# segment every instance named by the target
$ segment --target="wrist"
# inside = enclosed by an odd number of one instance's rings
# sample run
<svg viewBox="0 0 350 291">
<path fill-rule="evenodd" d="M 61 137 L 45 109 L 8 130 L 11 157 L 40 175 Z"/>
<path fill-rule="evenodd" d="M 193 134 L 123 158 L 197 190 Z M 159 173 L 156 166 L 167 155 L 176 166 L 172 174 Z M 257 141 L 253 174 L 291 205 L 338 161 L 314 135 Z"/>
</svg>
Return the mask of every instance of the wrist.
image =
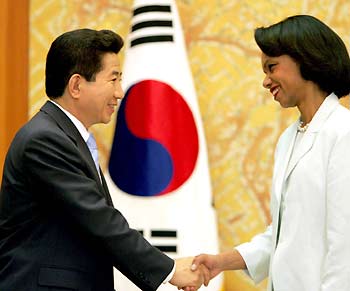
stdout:
<svg viewBox="0 0 350 291">
<path fill-rule="evenodd" d="M 221 253 L 218 262 L 218 268 L 222 270 L 222 271 L 229 270 L 239 270 L 246 269 L 246 265 L 245 262 L 239 252 L 235 249 L 234 250 L 223 253 Z"/>
</svg>

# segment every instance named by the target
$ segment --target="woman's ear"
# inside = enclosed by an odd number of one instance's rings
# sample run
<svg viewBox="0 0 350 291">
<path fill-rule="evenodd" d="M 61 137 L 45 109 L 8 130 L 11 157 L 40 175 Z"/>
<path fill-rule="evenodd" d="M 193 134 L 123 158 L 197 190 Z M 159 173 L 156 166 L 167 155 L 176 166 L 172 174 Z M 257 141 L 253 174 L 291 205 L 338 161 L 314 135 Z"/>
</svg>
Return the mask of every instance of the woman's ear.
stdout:
<svg viewBox="0 0 350 291">
<path fill-rule="evenodd" d="M 67 88 L 69 93 L 74 99 L 78 99 L 80 96 L 80 85 L 83 79 L 81 75 L 77 74 L 73 74 L 70 78 L 68 82 L 68 88 Z"/>
</svg>

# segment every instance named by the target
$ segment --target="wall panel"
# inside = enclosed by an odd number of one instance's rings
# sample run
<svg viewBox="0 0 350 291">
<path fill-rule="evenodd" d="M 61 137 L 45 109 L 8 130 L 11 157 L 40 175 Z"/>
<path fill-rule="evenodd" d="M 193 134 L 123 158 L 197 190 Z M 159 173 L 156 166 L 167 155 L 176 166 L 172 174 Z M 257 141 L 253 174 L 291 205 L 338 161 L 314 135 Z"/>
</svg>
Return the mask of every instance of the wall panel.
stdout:
<svg viewBox="0 0 350 291">
<path fill-rule="evenodd" d="M 0 25 L 1 29 L 0 38 L 0 168 L 0 173 L 2 178 L 3 162 L 9 145 L 19 127 L 28 119 L 28 74 L 29 70 L 28 66 L 29 52 L 29 0 L 2 0 L 0 10 Z"/>
</svg>

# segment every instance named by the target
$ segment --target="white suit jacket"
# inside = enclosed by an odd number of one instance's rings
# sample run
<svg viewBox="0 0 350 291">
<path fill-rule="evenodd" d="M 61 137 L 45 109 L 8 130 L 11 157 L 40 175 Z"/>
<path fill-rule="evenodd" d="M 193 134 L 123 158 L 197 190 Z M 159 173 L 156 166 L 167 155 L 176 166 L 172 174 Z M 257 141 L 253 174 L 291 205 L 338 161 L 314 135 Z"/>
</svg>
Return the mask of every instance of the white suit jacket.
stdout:
<svg viewBox="0 0 350 291">
<path fill-rule="evenodd" d="M 350 112 L 340 104 L 337 96 L 331 94 L 325 100 L 317 111 L 296 150 L 293 161 L 288 165 L 297 131 L 298 121 L 287 128 L 281 136 L 276 147 L 271 196 L 271 207 L 272 223 L 265 232 L 254 237 L 250 242 L 240 245 L 236 248 L 245 260 L 249 274 L 256 283 L 269 276 L 268 290 L 271 290 L 271 281 L 275 291 L 350 291 Z M 284 196 L 284 207 L 278 243 L 276 245 L 277 227 L 279 218 L 280 204 L 282 192 Z"/>
</svg>

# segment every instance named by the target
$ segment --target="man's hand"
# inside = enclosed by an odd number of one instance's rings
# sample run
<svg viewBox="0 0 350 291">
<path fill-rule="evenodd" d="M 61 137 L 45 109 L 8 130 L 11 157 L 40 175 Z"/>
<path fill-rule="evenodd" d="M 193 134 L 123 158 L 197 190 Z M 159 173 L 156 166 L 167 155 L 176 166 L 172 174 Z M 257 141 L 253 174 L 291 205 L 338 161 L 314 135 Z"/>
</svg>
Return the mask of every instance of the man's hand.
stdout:
<svg viewBox="0 0 350 291">
<path fill-rule="evenodd" d="M 209 281 L 209 274 L 210 276 L 208 269 L 204 265 L 200 266 L 195 270 L 191 270 L 191 266 L 194 259 L 193 257 L 182 258 L 176 259 L 176 267 L 175 272 L 172 278 L 169 282 L 174 285 L 178 287 L 178 289 L 182 289 L 189 291 L 194 291 L 200 288 L 202 284 L 208 285 Z"/>
</svg>

